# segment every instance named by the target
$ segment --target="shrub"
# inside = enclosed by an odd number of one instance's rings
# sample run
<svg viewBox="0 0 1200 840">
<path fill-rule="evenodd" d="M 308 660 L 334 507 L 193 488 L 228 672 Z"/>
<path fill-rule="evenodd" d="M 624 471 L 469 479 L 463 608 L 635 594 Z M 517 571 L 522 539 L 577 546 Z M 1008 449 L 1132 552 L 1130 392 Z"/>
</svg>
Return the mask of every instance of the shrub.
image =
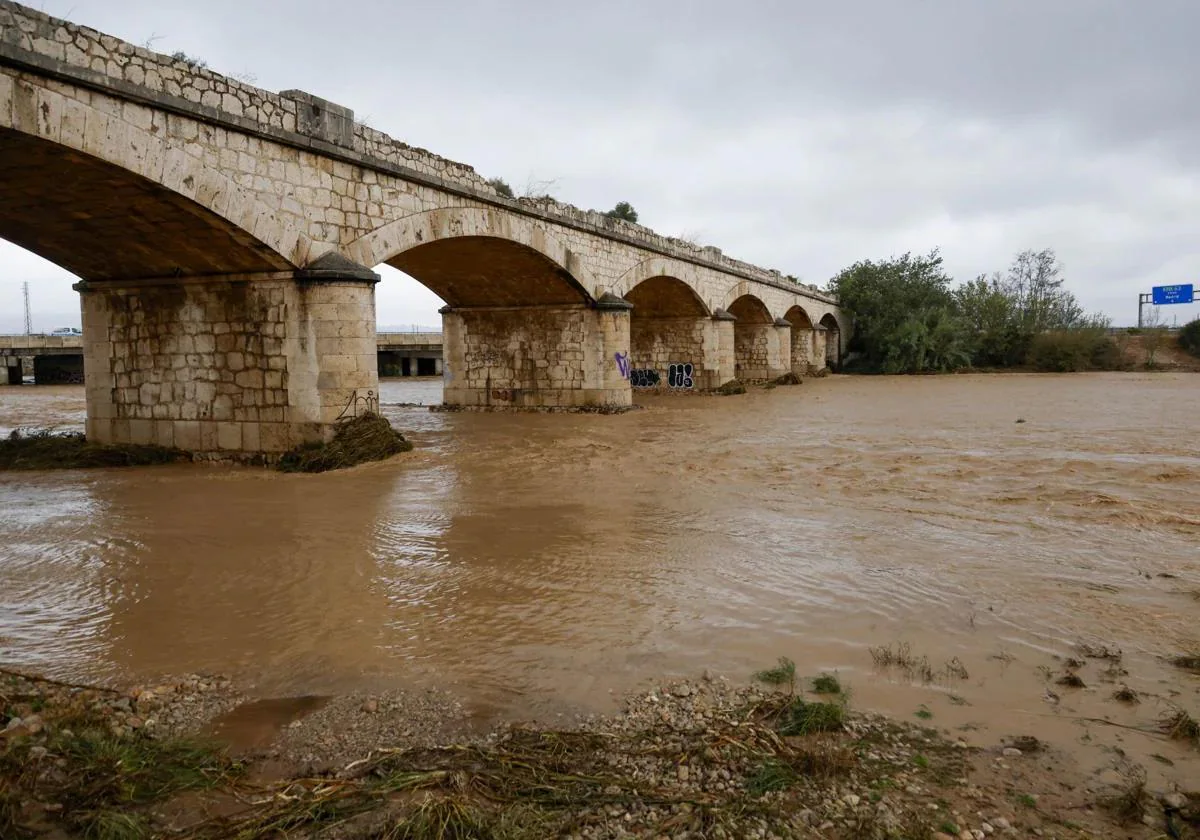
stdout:
<svg viewBox="0 0 1200 840">
<path fill-rule="evenodd" d="M 1186 324 L 1181 329 L 1178 338 L 1178 343 L 1181 349 L 1200 358 L 1200 317 Z"/>
<path fill-rule="evenodd" d="M 1126 366 L 1118 345 L 1102 328 L 1082 328 L 1043 332 L 1033 337 L 1026 355 L 1025 363 L 1039 371 L 1058 372 L 1070 372 L 1092 370 L 1118 370 Z"/>
</svg>

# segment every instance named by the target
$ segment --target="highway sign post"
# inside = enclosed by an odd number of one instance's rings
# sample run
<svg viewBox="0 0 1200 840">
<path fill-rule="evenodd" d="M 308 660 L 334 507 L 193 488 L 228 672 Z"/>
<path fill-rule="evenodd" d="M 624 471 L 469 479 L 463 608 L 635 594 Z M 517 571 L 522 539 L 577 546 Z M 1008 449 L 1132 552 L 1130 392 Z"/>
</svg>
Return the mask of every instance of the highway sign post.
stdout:
<svg viewBox="0 0 1200 840">
<path fill-rule="evenodd" d="M 1146 303 L 1150 303 L 1155 306 L 1178 304 L 1188 304 L 1194 302 L 1194 284 L 1175 284 L 1165 286 L 1153 287 L 1150 294 L 1143 293 L 1139 294 L 1138 318 L 1138 328 L 1143 327 L 1143 308 Z"/>
</svg>

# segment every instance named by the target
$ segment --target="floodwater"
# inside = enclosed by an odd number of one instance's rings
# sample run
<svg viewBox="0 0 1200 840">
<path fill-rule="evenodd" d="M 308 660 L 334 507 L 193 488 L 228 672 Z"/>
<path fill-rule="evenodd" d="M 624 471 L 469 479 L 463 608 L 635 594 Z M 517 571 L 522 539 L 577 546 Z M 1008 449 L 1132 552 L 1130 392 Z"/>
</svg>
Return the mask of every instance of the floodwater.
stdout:
<svg viewBox="0 0 1200 840">
<path fill-rule="evenodd" d="M 1082 721 L 1091 717 L 1146 728 L 1176 703 L 1200 718 L 1200 681 L 1163 660 L 1200 643 L 1200 377 L 1192 374 L 1011 375 L 835 377 L 732 397 L 639 397 L 645 410 L 618 415 L 436 413 L 397 404 L 437 402 L 439 381 L 390 380 L 380 385 L 385 414 L 415 441 L 416 451 L 387 462 L 319 476 L 283 475 L 257 469 L 192 465 L 134 469 L 0 475 L 0 661 L 76 680 L 140 680 L 193 671 L 225 672 L 266 698 L 401 686 L 449 688 L 487 715 L 529 716 L 611 708 L 614 697 L 660 675 L 697 675 L 706 668 L 741 678 L 788 655 L 805 675 L 834 670 L 853 688 L 853 705 L 909 718 L 924 705 L 932 723 L 979 744 L 1022 732 L 1049 739 L 1099 768 L 1113 745 L 1148 761 L 1152 773 L 1200 775 L 1196 754 L 1149 734 Z M 0 427 L 82 423 L 82 387 L 0 387 Z M 1080 641 L 1122 649 L 1124 676 L 1093 660 L 1079 670 L 1087 689 L 1054 683 Z M 874 667 L 869 647 L 902 643 L 928 659 L 933 680 Z M 1145 694 L 1132 710 L 1110 699 L 1120 681 Z"/>
</svg>

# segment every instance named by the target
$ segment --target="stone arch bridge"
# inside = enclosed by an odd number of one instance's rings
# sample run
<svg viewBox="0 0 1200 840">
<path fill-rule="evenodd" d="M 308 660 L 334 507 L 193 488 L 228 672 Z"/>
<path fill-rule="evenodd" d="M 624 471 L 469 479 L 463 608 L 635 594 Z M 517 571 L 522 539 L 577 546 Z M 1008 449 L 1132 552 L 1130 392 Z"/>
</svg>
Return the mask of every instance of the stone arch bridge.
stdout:
<svg viewBox="0 0 1200 840">
<path fill-rule="evenodd" d="M 751 381 L 835 364 L 850 326 L 833 298 L 768 271 L 639 226 L 547 199 L 505 199 L 470 167 L 406 145 L 355 122 L 351 110 L 300 91 L 268 92 L 19 5 L 0 1 L 0 235 L 80 276 L 88 436 L 99 441 L 160 443 L 203 452 L 274 452 L 329 435 L 338 420 L 370 406 L 377 392 L 373 266 L 387 263 L 414 277 L 444 299 L 445 403 L 466 406 L 548 406 L 629 405 L 632 387 L 712 388 L 735 377 Z"/>
</svg>

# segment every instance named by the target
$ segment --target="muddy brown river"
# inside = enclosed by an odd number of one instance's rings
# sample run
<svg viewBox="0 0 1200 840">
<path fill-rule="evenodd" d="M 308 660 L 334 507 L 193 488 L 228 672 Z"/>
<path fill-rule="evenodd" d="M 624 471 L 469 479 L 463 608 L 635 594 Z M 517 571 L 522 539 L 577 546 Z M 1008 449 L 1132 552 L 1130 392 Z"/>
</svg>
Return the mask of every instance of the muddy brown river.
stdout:
<svg viewBox="0 0 1200 840">
<path fill-rule="evenodd" d="M 1163 659 L 1200 645 L 1200 376 L 1189 374 L 1010 375 L 830 379 L 741 396 L 640 398 L 644 410 L 618 416 L 440 413 L 396 404 L 438 402 L 438 381 L 389 381 L 381 386 L 385 412 L 418 448 L 389 462 L 314 477 L 205 465 L 0 475 L 0 661 L 74 680 L 139 681 L 196 670 L 228 673 L 266 698 L 401 686 L 449 688 L 489 717 L 610 709 L 614 697 L 651 677 L 717 671 L 741 678 L 788 655 L 805 675 L 834 670 L 853 690 L 853 705 L 909 718 L 924 705 L 933 724 L 976 740 L 1023 732 L 1053 740 L 1098 768 L 1113 745 L 1175 775 L 1196 765 L 1196 753 L 1152 735 L 1081 718 L 1148 727 L 1175 703 L 1200 718 L 1200 682 Z M 82 424 L 82 387 L 0 387 L 0 433 L 16 425 Z M 1054 683 L 1079 641 L 1122 649 L 1124 675 L 1093 659 L 1079 671 L 1086 689 Z M 928 662 L 934 678 L 874 666 L 869 647 L 904 643 Z M 1128 709 L 1110 698 L 1121 682 L 1144 693 L 1142 704 Z"/>
</svg>

